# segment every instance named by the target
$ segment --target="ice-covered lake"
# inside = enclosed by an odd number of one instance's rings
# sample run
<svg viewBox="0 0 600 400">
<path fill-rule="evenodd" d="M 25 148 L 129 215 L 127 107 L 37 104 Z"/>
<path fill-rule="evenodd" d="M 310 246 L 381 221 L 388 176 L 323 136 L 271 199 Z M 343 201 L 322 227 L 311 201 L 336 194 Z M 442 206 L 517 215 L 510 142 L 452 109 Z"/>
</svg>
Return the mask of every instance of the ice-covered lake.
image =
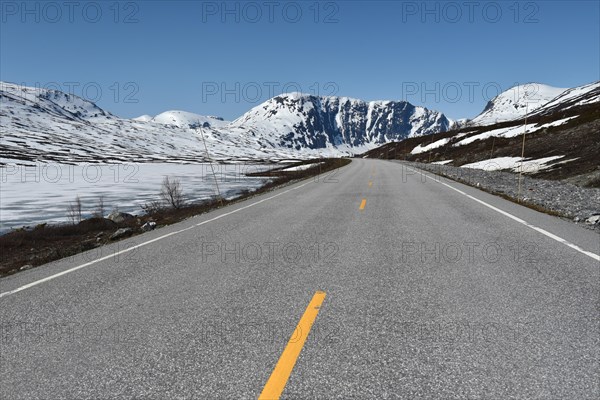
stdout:
<svg viewBox="0 0 600 400">
<path fill-rule="evenodd" d="M 43 222 L 54 223 L 68 222 L 67 210 L 69 203 L 80 197 L 84 217 L 89 217 L 97 210 L 100 197 L 103 198 L 105 215 L 117 208 L 123 212 L 142 214 L 141 205 L 153 200 L 158 200 L 162 182 L 165 176 L 175 177 L 180 180 L 186 201 L 195 201 L 209 198 L 216 195 L 216 185 L 218 185 L 222 195 L 227 198 L 234 197 L 243 189 L 256 189 L 267 180 L 263 178 L 247 177 L 246 173 L 270 169 L 272 165 L 242 163 L 236 164 L 213 164 L 212 170 L 210 164 L 179 164 L 159 163 L 137 164 L 96 164 L 74 165 L 42 163 L 30 166 L 8 165 L 0 168 L 0 233 L 4 233 L 13 228 L 38 224 Z"/>
</svg>

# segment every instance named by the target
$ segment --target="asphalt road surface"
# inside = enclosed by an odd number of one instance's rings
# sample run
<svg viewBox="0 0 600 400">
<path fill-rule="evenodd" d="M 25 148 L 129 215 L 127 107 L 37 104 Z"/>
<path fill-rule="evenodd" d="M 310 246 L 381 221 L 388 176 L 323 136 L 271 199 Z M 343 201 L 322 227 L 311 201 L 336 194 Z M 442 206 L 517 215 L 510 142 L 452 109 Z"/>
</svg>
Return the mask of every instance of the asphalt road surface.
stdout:
<svg viewBox="0 0 600 400">
<path fill-rule="evenodd" d="M 600 396 L 599 380 L 599 271 L 600 235 L 566 221 L 540 213 L 455 182 L 437 179 L 392 161 L 356 160 L 336 173 L 298 183 L 183 222 L 0 280 L 0 399 L 242 399 L 259 397 L 276 366 L 294 367 L 289 376 L 274 377 L 284 387 L 282 399 L 482 398 L 596 399 Z M 315 321 L 307 337 L 308 326 L 299 322 Z"/>
</svg>

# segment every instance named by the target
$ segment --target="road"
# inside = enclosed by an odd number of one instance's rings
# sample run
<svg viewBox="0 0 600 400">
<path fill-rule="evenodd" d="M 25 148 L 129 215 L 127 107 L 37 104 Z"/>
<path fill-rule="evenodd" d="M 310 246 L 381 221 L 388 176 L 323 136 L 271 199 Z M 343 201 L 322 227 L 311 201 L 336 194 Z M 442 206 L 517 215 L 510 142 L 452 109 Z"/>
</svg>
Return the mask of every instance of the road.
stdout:
<svg viewBox="0 0 600 400">
<path fill-rule="evenodd" d="M 277 364 L 293 368 L 289 377 L 276 377 L 284 387 L 282 398 L 296 399 L 363 398 L 485 398 L 596 399 L 599 394 L 599 270 L 600 236 L 591 231 L 455 182 L 436 179 L 393 161 L 355 160 L 335 174 L 305 181 L 143 235 L 0 280 L 0 397 L 6 399 L 242 399 L 259 397 Z"/>
</svg>

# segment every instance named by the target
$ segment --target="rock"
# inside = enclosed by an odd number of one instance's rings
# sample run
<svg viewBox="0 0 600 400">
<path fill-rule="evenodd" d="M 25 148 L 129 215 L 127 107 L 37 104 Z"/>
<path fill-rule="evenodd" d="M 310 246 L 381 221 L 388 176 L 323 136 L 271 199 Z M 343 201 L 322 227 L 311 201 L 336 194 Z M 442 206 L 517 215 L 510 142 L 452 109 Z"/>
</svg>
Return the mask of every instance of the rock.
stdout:
<svg viewBox="0 0 600 400">
<path fill-rule="evenodd" d="M 116 222 L 106 218 L 94 217 L 92 218 L 86 219 L 79 222 L 78 226 L 91 230 L 112 229 L 116 227 Z"/>
<path fill-rule="evenodd" d="M 150 222 L 147 222 L 141 227 L 142 231 L 146 232 L 155 229 L 156 225 L 156 222 L 152 221 L 148 221 Z"/>
<path fill-rule="evenodd" d="M 57 249 L 55 248 L 45 248 L 46 258 L 50 258 L 52 259 L 59 258 L 59 253 Z"/>
<path fill-rule="evenodd" d="M 134 218 L 134 216 L 130 214 L 116 211 L 112 211 L 107 218 L 112 221 L 118 224 Z"/>
<path fill-rule="evenodd" d="M 28 270 L 34 267 L 32 266 L 34 265 L 28 264 L 26 265 L 25 265 L 19 268 L 19 272 L 20 271 Z"/>
<path fill-rule="evenodd" d="M 114 240 L 122 238 L 130 235 L 133 234 L 133 230 L 130 228 L 123 228 L 119 229 L 110 236 L 110 240 Z"/>
<path fill-rule="evenodd" d="M 591 225 L 593 225 L 600 224 L 600 214 L 595 214 L 586 219 L 586 224 Z"/>
</svg>

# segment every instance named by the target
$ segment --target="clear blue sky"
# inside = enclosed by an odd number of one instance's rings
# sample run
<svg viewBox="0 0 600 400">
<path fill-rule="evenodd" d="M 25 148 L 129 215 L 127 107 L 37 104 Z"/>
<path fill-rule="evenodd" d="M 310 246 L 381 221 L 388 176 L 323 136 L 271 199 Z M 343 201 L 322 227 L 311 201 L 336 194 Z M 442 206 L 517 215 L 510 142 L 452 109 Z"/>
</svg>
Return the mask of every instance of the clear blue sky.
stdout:
<svg viewBox="0 0 600 400">
<path fill-rule="evenodd" d="M 224 10 L 222 2 L 164 1 L 117 2 L 113 1 L 81 2 L 76 7 L 64 2 L 29 2 L 24 8 L 21 2 L 1 1 L 0 80 L 32 86 L 58 87 L 95 101 L 102 107 L 120 116 L 129 117 L 177 109 L 232 119 L 282 90 L 341 95 L 369 100 L 405 100 L 442 111 L 451 118 L 472 117 L 480 112 L 489 98 L 517 83 L 540 82 L 559 87 L 570 87 L 600 80 L 600 9 L 597 1 L 473 2 L 471 6 L 462 0 L 454 2 L 368 1 L 229 2 Z"/>
</svg>

